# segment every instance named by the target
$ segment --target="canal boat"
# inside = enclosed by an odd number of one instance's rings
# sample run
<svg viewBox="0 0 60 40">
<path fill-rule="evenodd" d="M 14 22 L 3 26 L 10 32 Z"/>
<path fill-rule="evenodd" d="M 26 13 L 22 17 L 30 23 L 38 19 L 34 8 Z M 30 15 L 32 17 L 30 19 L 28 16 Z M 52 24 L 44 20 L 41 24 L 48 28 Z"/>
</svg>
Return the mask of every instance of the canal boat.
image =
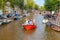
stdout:
<svg viewBox="0 0 60 40">
<path fill-rule="evenodd" d="M 31 30 L 36 28 L 36 26 L 35 22 L 32 22 L 32 20 L 29 24 L 28 21 L 26 21 L 23 25 L 23 29 L 27 30 Z"/>
<path fill-rule="evenodd" d="M 52 29 L 56 31 L 60 31 L 60 27 L 59 27 L 56 25 L 52 25 L 51 28 Z"/>
<path fill-rule="evenodd" d="M 8 19 L 3 19 L 3 23 L 9 23 L 13 21 L 14 20 Z"/>
<path fill-rule="evenodd" d="M 34 25 L 23 25 L 23 29 L 27 30 L 31 30 L 36 28 L 36 26 Z"/>
<path fill-rule="evenodd" d="M 51 28 L 51 29 L 56 31 L 60 31 L 60 27 L 58 27 L 58 26 L 51 23 L 52 22 L 48 22 L 47 21 L 46 26 Z"/>
</svg>

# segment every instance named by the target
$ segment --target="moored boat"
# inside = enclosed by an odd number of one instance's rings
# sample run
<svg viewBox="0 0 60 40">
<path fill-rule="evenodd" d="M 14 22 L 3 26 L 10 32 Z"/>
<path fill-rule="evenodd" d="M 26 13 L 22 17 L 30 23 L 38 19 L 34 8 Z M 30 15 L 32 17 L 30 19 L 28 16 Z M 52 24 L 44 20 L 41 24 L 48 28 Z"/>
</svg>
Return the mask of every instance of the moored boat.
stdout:
<svg viewBox="0 0 60 40">
<path fill-rule="evenodd" d="M 51 23 L 52 22 L 48 22 L 47 21 L 46 26 L 51 28 L 51 29 L 56 31 L 60 31 L 60 27 L 58 27 L 58 26 Z"/>
<path fill-rule="evenodd" d="M 8 19 L 3 19 L 3 23 L 9 23 L 13 21 L 14 20 Z"/>
<path fill-rule="evenodd" d="M 51 28 L 52 29 L 56 31 L 60 31 L 60 27 L 59 27 L 56 25 L 52 25 Z"/>
</svg>

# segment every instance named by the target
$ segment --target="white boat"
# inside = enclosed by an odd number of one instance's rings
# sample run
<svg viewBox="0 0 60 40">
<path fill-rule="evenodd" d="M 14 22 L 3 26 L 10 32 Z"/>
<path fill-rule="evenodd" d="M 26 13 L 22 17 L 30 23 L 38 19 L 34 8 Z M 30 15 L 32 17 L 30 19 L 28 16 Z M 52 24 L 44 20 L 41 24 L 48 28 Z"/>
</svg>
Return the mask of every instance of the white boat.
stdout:
<svg viewBox="0 0 60 40">
<path fill-rule="evenodd" d="M 14 20 L 8 19 L 3 19 L 3 23 L 8 23 L 13 21 Z"/>
<path fill-rule="evenodd" d="M 12 20 L 7 20 L 8 23 L 14 21 Z"/>
</svg>

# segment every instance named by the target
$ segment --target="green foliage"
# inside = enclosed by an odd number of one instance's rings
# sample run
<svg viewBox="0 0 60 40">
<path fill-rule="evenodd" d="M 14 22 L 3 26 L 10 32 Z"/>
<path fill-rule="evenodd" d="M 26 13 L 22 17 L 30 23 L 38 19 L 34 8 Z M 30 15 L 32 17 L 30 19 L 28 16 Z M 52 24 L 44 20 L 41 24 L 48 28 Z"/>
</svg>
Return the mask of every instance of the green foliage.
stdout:
<svg viewBox="0 0 60 40">
<path fill-rule="evenodd" d="M 2 5 L 2 0 L 0 0 L 0 9 Z"/>
<path fill-rule="evenodd" d="M 59 11 L 60 11 L 60 1 L 57 1 L 55 7 L 56 10 Z"/>
<path fill-rule="evenodd" d="M 39 6 L 37 5 L 35 5 L 35 9 L 38 10 L 39 8 Z"/>
<path fill-rule="evenodd" d="M 33 9 L 35 6 L 35 4 L 33 0 L 26 0 L 25 9 Z"/>
<path fill-rule="evenodd" d="M 45 9 L 51 11 L 55 11 L 59 9 L 60 7 L 59 8 L 60 4 L 60 1 L 56 0 L 45 0 Z"/>
<path fill-rule="evenodd" d="M 38 9 L 38 4 L 37 6 L 34 2 L 34 0 L 0 0 L 0 9 L 2 6 L 3 10 L 5 5 L 6 5 L 6 2 L 10 2 L 11 3 L 11 7 L 15 8 L 13 7 L 17 6 L 21 8 L 19 9 Z M 24 1 L 26 1 L 27 4 L 24 5 Z"/>
<path fill-rule="evenodd" d="M 44 6 L 40 6 L 39 9 L 40 10 L 45 10 L 45 7 Z"/>
<path fill-rule="evenodd" d="M 24 0 L 9 0 L 9 2 L 10 2 L 12 7 L 17 6 L 21 8 L 22 10 L 23 8 L 24 2 L 23 4 Z"/>
</svg>

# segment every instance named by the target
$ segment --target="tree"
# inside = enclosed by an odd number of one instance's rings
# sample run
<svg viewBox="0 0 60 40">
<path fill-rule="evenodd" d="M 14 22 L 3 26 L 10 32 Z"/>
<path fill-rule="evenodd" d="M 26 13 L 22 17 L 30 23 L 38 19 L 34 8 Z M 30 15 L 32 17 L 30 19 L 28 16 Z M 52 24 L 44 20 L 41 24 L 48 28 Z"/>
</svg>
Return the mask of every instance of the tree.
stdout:
<svg viewBox="0 0 60 40">
<path fill-rule="evenodd" d="M 2 0 L 0 0 L 0 8 L 1 8 L 3 3 Z"/>
<path fill-rule="evenodd" d="M 34 9 L 35 5 L 34 1 L 32 0 L 25 0 L 25 9 Z"/>
<path fill-rule="evenodd" d="M 6 2 L 10 2 L 11 3 L 11 7 L 17 6 L 21 8 L 22 10 L 24 6 L 24 0 L 6 0 Z"/>
<path fill-rule="evenodd" d="M 51 11 L 55 11 L 59 9 L 60 7 L 60 1 L 58 0 L 45 0 L 45 9 Z"/>
<path fill-rule="evenodd" d="M 55 10 L 60 11 L 60 1 L 57 1 L 55 6 Z"/>
<path fill-rule="evenodd" d="M 45 10 L 45 7 L 44 6 L 40 6 L 39 9 L 40 10 Z"/>
<path fill-rule="evenodd" d="M 35 9 L 38 10 L 39 8 L 39 6 L 37 5 L 35 5 Z"/>
<path fill-rule="evenodd" d="M 55 10 L 55 5 L 57 0 L 45 0 L 45 9 L 51 11 Z"/>
</svg>

